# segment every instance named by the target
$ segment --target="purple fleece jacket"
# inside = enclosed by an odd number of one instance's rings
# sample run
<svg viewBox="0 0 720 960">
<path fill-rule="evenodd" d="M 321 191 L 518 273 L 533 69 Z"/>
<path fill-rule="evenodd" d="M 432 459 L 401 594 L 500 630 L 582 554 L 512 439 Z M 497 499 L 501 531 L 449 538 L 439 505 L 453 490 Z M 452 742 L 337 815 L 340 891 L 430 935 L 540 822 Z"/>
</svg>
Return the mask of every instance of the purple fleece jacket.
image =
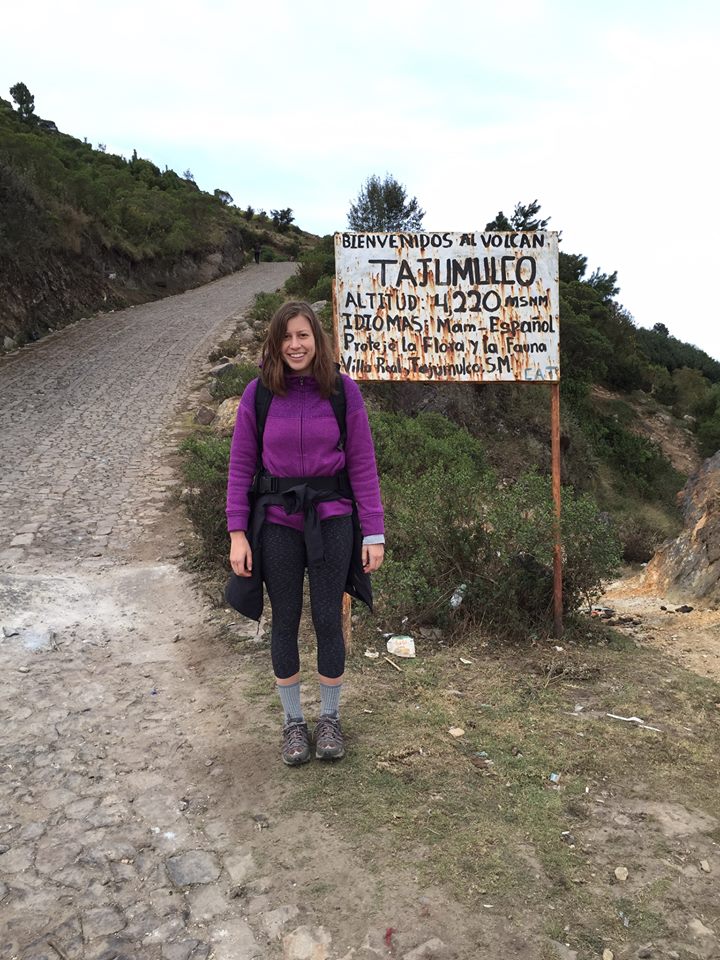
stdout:
<svg viewBox="0 0 720 960">
<path fill-rule="evenodd" d="M 342 374 L 345 389 L 347 438 L 345 451 L 338 451 L 339 429 L 330 401 L 320 395 L 317 383 L 313 377 L 288 375 L 286 379 L 287 393 L 285 397 L 275 396 L 270 406 L 263 437 L 263 464 L 270 475 L 281 477 L 330 476 L 346 468 L 357 505 L 362 532 L 364 537 L 384 534 L 384 520 L 373 444 L 363 398 L 355 382 Z M 256 379 L 247 386 L 242 396 L 231 445 L 226 506 L 228 531 L 247 530 L 250 510 L 248 495 L 257 460 L 257 431 L 255 413 Z M 287 515 L 281 506 L 268 506 L 266 514 L 267 521 L 303 530 L 303 513 Z M 320 520 L 351 514 L 353 505 L 347 499 L 318 503 Z"/>
</svg>

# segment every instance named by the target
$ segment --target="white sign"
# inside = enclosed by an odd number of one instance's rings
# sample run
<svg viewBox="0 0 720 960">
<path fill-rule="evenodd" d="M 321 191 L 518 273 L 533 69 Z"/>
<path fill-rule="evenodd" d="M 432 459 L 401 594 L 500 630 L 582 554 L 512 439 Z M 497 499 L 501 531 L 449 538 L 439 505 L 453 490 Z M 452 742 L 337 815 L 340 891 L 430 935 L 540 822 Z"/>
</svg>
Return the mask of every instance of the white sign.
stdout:
<svg viewBox="0 0 720 960">
<path fill-rule="evenodd" d="M 485 232 L 463 233 L 339 233 L 335 235 L 336 270 L 334 304 L 341 370 L 357 380 L 420 381 L 559 382 L 558 242 L 556 232 Z"/>
</svg>

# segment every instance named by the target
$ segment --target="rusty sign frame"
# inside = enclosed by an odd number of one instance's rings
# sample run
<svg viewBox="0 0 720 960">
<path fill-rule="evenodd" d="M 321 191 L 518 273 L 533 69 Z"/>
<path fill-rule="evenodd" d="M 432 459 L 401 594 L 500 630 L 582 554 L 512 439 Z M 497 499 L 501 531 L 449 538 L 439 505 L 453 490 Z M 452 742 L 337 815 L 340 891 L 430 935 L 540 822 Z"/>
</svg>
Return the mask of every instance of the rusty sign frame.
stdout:
<svg viewBox="0 0 720 960">
<path fill-rule="evenodd" d="M 554 231 L 497 232 L 493 231 L 400 233 L 347 232 L 335 234 L 335 281 L 333 285 L 333 324 L 336 356 L 341 370 L 359 381 L 408 382 L 504 382 L 543 383 L 551 386 L 551 446 L 554 513 L 553 532 L 554 630 L 557 638 L 562 637 L 562 592 L 559 313 L 558 236 Z M 345 636 L 350 641 L 350 598 L 346 596 L 344 610 Z"/>
</svg>

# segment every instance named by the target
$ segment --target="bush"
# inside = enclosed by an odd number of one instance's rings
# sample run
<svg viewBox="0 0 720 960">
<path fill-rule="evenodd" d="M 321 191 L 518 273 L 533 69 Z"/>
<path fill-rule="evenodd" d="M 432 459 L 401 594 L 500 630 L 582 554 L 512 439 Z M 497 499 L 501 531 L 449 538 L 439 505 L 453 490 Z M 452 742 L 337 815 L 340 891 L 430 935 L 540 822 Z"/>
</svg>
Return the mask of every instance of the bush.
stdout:
<svg viewBox="0 0 720 960">
<path fill-rule="evenodd" d="M 700 423 L 697 429 L 697 438 L 701 456 L 706 457 L 712 457 L 720 448 L 720 410 L 714 416 Z"/>
<path fill-rule="evenodd" d="M 252 320 L 261 322 L 268 325 L 274 314 L 285 301 L 286 298 L 280 293 L 256 293 L 252 306 L 249 311 L 249 316 Z"/>
<path fill-rule="evenodd" d="M 208 360 L 212 363 L 217 363 L 220 359 L 233 357 L 239 353 L 243 345 L 239 338 L 234 335 L 229 338 L 220 342 L 208 355 Z"/>
<path fill-rule="evenodd" d="M 248 383 L 258 376 L 258 364 L 247 362 L 242 362 L 219 375 L 210 388 L 210 392 L 214 399 L 222 401 L 231 397 L 241 396 Z"/>
<path fill-rule="evenodd" d="M 636 517 L 624 518 L 619 524 L 619 532 L 621 543 L 623 560 L 628 563 L 647 563 L 652 557 L 656 549 L 664 538 L 663 532 Z"/>
<path fill-rule="evenodd" d="M 379 612 L 396 628 L 404 616 L 415 624 L 449 625 L 454 621 L 474 621 L 505 635 L 535 629 L 549 628 L 552 622 L 553 505 L 549 480 L 536 474 L 525 474 L 515 484 L 501 485 L 486 467 L 481 445 L 469 433 L 439 415 L 421 415 L 415 418 L 383 413 L 371 416 L 386 509 L 388 546 L 386 562 L 376 576 Z M 601 581 L 613 573 L 619 561 L 619 546 L 613 530 L 603 521 L 592 498 L 563 491 L 564 598 L 566 610 L 573 611 L 600 595 Z M 448 601 L 461 584 L 465 584 L 462 604 L 454 611 Z"/>
<path fill-rule="evenodd" d="M 225 559 L 229 550 L 225 510 L 225 503 L 230 444 L 230 438 L 222 438 L 208 434 L 198 434 L 186 439 L 180 447 L 183 458 L 183 473 L 189 488 L 185 498 L 189 516 L 203 544 L 203 562 L 220 570 L 226 568 Z"/>
<path fill-rule="evenodd" d="M 332 236 L 323 237 L 317 246 L 305 253 L 300 261 L 297 272 L 286 281 L 285 288 L 286 292 L 293 297 L 305 299 L 311 302 L 320 299 L 330 299 L 332 282 L 335 270 L 334 245 L 334 240 Z"/>
</svg>

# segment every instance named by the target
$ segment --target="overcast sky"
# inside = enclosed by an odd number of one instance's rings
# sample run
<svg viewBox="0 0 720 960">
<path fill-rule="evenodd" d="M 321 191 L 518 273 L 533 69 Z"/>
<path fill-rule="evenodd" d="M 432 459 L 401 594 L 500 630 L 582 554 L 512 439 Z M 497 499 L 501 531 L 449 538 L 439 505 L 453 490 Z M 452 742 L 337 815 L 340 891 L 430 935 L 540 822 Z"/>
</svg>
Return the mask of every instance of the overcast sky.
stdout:
<svg viewBox="0 0 720 960">
<path fill-rule="evenodd" d="M 349 206 L 368 175 L 391 173 L 419 198 L 429 230 L 478 230 L 499 211 L 538 198 L 552 228 L 562 231 L 561 250 L 587 255 L 590 269 L 617 270 L 621 301 L 642 327 L 662 321 L 672 333 L 720 359 L 720 310 L 704 288 L 714 289 L 719 266 L 699 223 L 715 228 L 720 221 L 717 50 L 720 39 L 720 5 L 708 0 L 585 0 L 516 0 L 511 4 L 485 0 L 361 2 L 351 5 L 329 0 L 253 3 L 208 1 L 27 2 L 4 8 L 0 53 L 0 96 L 20 79 L 33 91 L 38 115 L 55 121 L 60 129 L 127 156 L 133 152 L 181 173 L 189 168 L 203 190 L 226 189 L 239 205 L 265 209 L 291 207 L 301 228 L 322 234 L 344 229 Z"/>
</svg>

